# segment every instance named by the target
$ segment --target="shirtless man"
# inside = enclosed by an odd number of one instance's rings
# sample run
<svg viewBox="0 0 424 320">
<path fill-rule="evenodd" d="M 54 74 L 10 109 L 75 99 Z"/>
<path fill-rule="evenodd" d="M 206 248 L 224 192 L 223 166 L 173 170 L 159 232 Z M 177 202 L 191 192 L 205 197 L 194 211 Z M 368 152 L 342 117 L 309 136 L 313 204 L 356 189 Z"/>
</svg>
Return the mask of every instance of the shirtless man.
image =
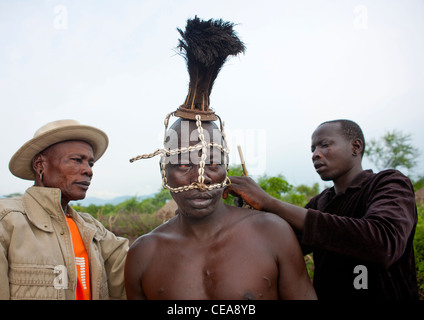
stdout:
<svg viewBox="0 0 424 320">
<path fill-rule="evenodd" d="M 139 237 L 129 250 L 125 270 L 125 283 L 128 299 L 188 299 L 193 300 L 210 299 L 316 299 L 316 295 L 308 276 L 302 253 L 297 240 L 290 226 L 282 219 L 273 214 L 225 205 L 222 201 L 223 188 L 204 190 L 196 188 L 186 191 L 171 193 L 178 206 L 176 216 L 150 233 Z M 174 187 L 186 186 L 197 180 L 199 167 L 198 150 L 188 154 L 169 156 L 166 166 L 166 175 L 169 186 Z M 178 119 L 171 128 L 167 143 L 171 148 L 192 146 L 199 142 L 196 122 Z M 225 181 L 227 168 L 223 161 L 224 155 L 215 147 L 208 150 L 206 164 L 204 170 L 204 182 L 206 186 Z M 213 122 L 202 122 L 203 129 L 211 137 L 219 131 Z"/>
</svg>

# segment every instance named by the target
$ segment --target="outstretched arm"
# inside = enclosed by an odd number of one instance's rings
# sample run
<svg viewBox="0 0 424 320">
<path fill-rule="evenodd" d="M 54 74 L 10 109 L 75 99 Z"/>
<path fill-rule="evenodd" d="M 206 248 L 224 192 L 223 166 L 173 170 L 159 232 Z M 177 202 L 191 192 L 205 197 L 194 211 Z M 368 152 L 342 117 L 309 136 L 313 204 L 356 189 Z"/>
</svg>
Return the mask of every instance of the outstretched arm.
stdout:
<svg viewBox="0 0 424 320">
<path fill-rule="evenodd" d="M 224 191 L 223 197 L 226 198 L 230 194 L 243 198 L 244 201 L 257 210 L 269 212 L 276 214 L 285 220 L 298 232 L 303 232 L 306 217 L 307 209 L 286 203 L 275 198 L 266 193 L 254 180 L 249 177 L 230 177 L 231 183 Z"/>
</svg>

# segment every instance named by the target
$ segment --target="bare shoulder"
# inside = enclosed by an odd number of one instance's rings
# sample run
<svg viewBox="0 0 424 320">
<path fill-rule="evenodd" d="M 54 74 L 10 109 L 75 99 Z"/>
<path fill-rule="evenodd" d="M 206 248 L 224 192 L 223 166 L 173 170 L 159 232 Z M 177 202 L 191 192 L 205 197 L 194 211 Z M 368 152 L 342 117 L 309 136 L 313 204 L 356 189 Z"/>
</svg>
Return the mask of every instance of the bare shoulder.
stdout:
<svg viewBox="0 0 424 320">
<path fill-rule="evenodd" d="M 175 218 L 174 218 L 159 226 L 150 232 L 141 236 L 137 238 L 131 246 L 129 250 L 129 254 L 139 253 L 143 252 L 143 255 L 153 254 L 156 250 L 161 241 L 171 238 L 175 234 L 173 226 Z"/>
<path fill-rule="evenodd" d="M 239 210 L 239 214 L 244 215 L 251 220 L 248 222 L 260 229 L 265 229 L 271 231 L 272 229 L 276 230 L 292 232 L 292 229 L 288 223 L 283 219 L 275 214 L 267 212 L 259 211 L 253 209 L 237 208 Z"/>
<path fill-rule="evenodd" d="M 303 262 L 302 256 L 303 257 L 298 239 L 295 233 L 289 223 L 275 214 L 266 212 L 254 211 L 248 220 L 252 231 L 255 235 L 255 241 L 260 241 L 264 246 L 270 250 L 282 266 L 287 266 L 287 264 L 294 264 L 296 260 L 298 265 Z"/>
<path fill-rule="evenodd" d="M 125 284 L 127 296 L 130 299 L 144 299 L 146 298 L 143 287 L 141 285 L 141 280 L 144 274 L 151 264 L 157 254 L 161 252 L 162 244 L 166 238 L 173 234 L 172 219 L 170 221 L 161 225 L 152 231 L 146 234 L 141 236 L 133 243 L 129 249 L 126 259 L 124 277 L 125 275 Z"/>
<path fill-rule="evenodd" d="M 275 214 L 266 212 L 259 211 L 251 209 L 237 208 L 242 211 L 238 213 L 246 215 L 246 221 L 257 233 L 261 234 L 265 237 L 272 240 L 293 241 L 298 241 L 291 226 L 283 219 Z"/>
</svg>

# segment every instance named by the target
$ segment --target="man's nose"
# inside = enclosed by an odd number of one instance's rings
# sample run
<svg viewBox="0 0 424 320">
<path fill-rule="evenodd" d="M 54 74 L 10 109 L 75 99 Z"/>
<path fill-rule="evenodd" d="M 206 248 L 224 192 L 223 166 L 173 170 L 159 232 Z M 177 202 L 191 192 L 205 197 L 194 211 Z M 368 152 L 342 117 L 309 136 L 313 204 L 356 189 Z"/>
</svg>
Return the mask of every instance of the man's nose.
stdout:
<svg viewBox="0 0 424 320">
<path fill-rule="evenodd" d="M 212 180 L 210 176 L 208 174 L 208 170 L 206 164 L 203 168 L 199 165 L 195 165 L 197 166 L 194 166 L 194 169 L 191 175 L 191 183 L 195 182 L 196 183 L 203 183 L 206 185 L 207 185 L 211 184 Z M 203 179 L 200 178 L 203 176 Z"/>
<path fill-rule="evenodd" d="M 84 162 L 82 166 L 82 172 L 90 177 L 94 174 L 93 173 L 92 167 L 88 162 Z"/>
<path fill-rule="evenodd" d="M 204 179 L 204 184 L 209 185 L 212 183 L 212 179 L 209 175 L 209 171 L 207 166 L 205 166 L 204 175 L 203 173 Z"/>
<path fill-rule="evenodd" d="M 317 147 L 313 152 L 312 155 L 312 161 L 316 160 L 321 158 L 321 154 L 318 149 Z"/>
</svg>

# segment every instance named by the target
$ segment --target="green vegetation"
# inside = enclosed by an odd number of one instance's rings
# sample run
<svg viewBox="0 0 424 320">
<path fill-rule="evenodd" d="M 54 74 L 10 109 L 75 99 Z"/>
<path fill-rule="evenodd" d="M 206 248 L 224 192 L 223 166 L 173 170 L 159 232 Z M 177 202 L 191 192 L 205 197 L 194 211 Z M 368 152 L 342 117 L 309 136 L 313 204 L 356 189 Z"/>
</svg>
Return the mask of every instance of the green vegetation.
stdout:
<svg viewBox="0 0 424 320">
<path fill-rule="evenodd" d="M 149 232 L 162 223 L 163 219 L 157 215 L 155 213 L 164 206 L 171 197 L 170 192 L 166 189 L 162 189 L 152 197 L 139 201 L 136 196 L 116 205 L 108 204 L 100 206 L 95 205 L 91 205 L 84 207 L 78 204 L 72 206 L 77 212 L 86 212 L 90 214 L 100 221 L 107 228 L 117 235 L 129 238 L 131 241 L 142 235 Z"/>
<path fill-rule="evenodd" d="M 259 186 L 269 194 L 276 198 L 287 202 L 293 204 L 300 206 L 305 206 L 311 198 L 319 193 L 319 185 L 317 182 L 310 187 L 305 185 L 294 186 L 288 183 L 281 174 L 274 177 L 270 177 L 266 175 L 259 177 L 257 182 Z M 228 176 L 242 176 L 242 166 L 230 166 Z M 234 202 L 234 196 L 229 195 L 228 199 L 225 199 L 224 202 L 232 205 Z"/>
<path fill-rule="evenodd" d="M 410 142 L 412 137 L 411 134 L 405 134 L 400 131 L 393 130 L 388 132 L 378 140 L 372 138 L 367 144 L 365 153 L 376 166 L 379 170 L 388 169 L 386 168 L 398 169 L 403 168 L 410 169 L 416 166 L 417 162 L 416 160 L 419 154 L 419 150 L 411 145 Z"/>
</svg>

